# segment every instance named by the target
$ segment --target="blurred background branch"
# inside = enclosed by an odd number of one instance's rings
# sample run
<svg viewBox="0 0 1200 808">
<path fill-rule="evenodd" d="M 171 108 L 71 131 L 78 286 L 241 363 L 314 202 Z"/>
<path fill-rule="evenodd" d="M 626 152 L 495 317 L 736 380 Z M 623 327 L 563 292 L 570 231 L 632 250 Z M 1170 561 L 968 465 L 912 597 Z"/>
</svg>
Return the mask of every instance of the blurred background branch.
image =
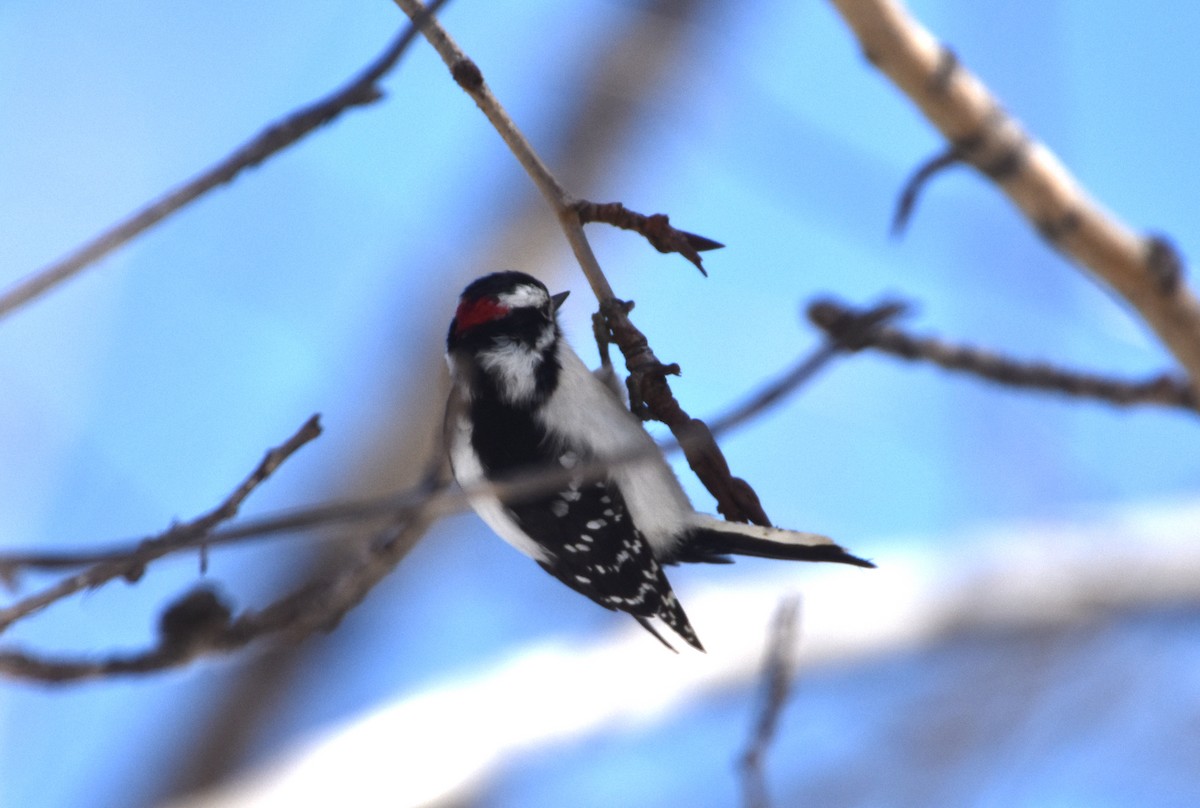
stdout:
<svg viewBox="0 0 1200 808">
<path fill-rule="evenodd" d="M 790 596 L 780 602 L 770 625 L 762 669 L 758 708 L 748 741 L 739 761 L 743 783 L 743 804 L 748 808 L 767 808 L 771 804 L 766 783 L 765 758 L 777 731 L 781 713 L 789 701 L 796 670 L 799 639 L 800 601 L 799 596 Z"/>
<path fill-rule="evenodd" d="M 0 319 L 63 282 L 219 186 L 231 182 L 246 169 L 257 166 L 353 108 L 373 104 L 384 97 L 377 83 L 395 66 L 416 37 L 416 26 L 410 24 L 405 26 L 385 51 L 342 88 L 327 96 L 296 110 L 267 127 L 222 160 L 179 187 L 165 194 L 78 248 L 62 259 L 33 273 L 0 295 Z M 448 0 L 434 0 L 422 14 L 435 14 Z"/>
</svg>

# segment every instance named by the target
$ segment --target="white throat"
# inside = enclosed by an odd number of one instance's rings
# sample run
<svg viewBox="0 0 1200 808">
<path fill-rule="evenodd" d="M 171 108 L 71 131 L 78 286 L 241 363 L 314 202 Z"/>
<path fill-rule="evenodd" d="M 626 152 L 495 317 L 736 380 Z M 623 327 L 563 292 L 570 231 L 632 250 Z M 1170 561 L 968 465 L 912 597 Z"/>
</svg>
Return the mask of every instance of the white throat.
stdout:
<svg viewBox="0 0 1200 808">
<path fill-rule="evenodd" d="M 537 385 L 537 372 L 545 358 L 541 352 L 530 346 L 518 342 L 510 341 L 477 353 L 477 360 L 481 369 L 494 379 L 496 388 L 506 403 L 513 405 L 527 404 L 535 397 Z"/>
</svg>

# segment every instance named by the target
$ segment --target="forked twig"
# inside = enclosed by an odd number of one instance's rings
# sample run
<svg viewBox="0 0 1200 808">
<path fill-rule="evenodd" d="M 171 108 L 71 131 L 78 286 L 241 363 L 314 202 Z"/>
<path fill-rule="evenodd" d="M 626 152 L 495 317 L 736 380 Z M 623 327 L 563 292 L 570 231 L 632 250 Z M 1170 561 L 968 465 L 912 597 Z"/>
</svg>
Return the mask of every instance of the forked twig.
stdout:
<svg viewBox="0 0 1200 808">
<path fill-rule="evenodd" d="M 639 233 L 661 253 L 678 253 L 695 265 L 703 275 L 708 276 L 699 253 L 724 247 L 721 243 L 705 237 L 677 229 L 670 225 L 669 217 L 665 214 L 644 215 L 628 209 L 621 202 L 597 203 L 579 199 L 574 206 L 581 223 L 600 222 Z"/>
<path fill-rule="evenodd" d="M 1072 396 L 1095 399 L 1122 406 L 1149 404 L 1198 410 L 1197 398 L 1187 380 L 1163 374 L 1142 380 L 1124 380 L 1102 375 L 1059 368 L 1047 363 L 1016 360 L 988 350 L 972 346 L 953 344 L 936 338 L 915 336 L 891 325 L 883 325 L 864 334 L 859 347 L 870 348 L 913 361 L 927 361 L 946 369 L 967 373 L 990 381 L 1021 388 L 1057 392 Z M 829 336 L 836 339 L 858 323 L 864 312 L 834 301 L 826 299 L 812 302 L 808 309 L 809 319 Z"/>
</svg>

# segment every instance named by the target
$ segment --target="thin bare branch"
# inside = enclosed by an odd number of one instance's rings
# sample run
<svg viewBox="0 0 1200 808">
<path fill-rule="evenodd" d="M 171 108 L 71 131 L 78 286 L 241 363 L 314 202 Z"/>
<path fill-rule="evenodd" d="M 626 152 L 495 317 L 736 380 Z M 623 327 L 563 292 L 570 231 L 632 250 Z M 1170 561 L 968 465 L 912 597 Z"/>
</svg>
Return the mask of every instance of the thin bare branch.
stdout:
<svg viewBox="0 0 1200 808">
<path fill-rule="evenodd" d="M 1042 362 L 1019 361 L 979 347 L 953 344 L 933 338 L 915 336 L 893 326 L 882 326 L 866 334 L 860 345 L 913 361 L 927 361 L 949 370 L 959 371 L 1010 386 L 1054 392 L 1126 406 L 1149 404 L 1187 409 L 1194 412 L 1199 409 L 1195 394 L 1186 380 L 1164 374 L 1141 380 L 1123 380 L 1101 375 L 1064 369 Z M 861 320 L 865 313 L 832 300 L 818 300 L 809 305 L 808 318 L 829 336 L 836 339 Z"/>
<path fill-rule="evenodd" d="M 1001 106 L 985 85 L 910 15 L 900 0 L 830 0 L 859 40 L 865 56 L 917 105 L 926 118 L 942 132 L 960 158 L 993 180 L 1047 240 L 1126 299 L 1140 314 L 1189 375 L 1193 390 L 1200 392 L 1200 300 L 1178 280 L 1180 263 L 1176 254 L 1164 262 L 1162 237 L 1139 235 L 1092 199 L 1051 150 L 1033 139 Z M 1161 266 L 1174 267 L 1164 275 Z"/>
<path fill-rule="evenodd" d="M 493 482 L 482 482 L 464 489 L 425 485 L 385 497 L 325 504 L 268 515 L 177 543 L 167 552 L 180 552 L 201 547 L 212 548 L 335 525 L 348 525 L 379 519 L 408 520 L 421 511 L 438 518 L 467 508 L 470 498 L 484 492 L 505 499 L 553 491 L 572 479 L 600 477 L 619 465 L 643 460 L 642 452 L 602 459 L 568 470 L 558 465 L 521 469 Z M 865 330 L 874 329 L 898 311 L 898 304 L 886 303 L 856 315 L 858 326 L 844 329 L 800 360 L 792 367 L 710 421 L 714 438 L 749 422 L 813 379 L 816 373 L 840 353 L 860 347 Z M 168 534 L 119 543 L 93 551 L 49 551 L 0 554 L 0 569 L 12 579 L 20 570 L 57 570 L 128 559 L 144 545 L 161 543 Z M 677 438 L 661 441 L 655 451 L 672 452 L 681 448 Z"/>
<path fill-rule="evenodd" d="M 759 707 L 751 734 L 738 763 L 742 773 L 743 803 L 747 808 L 767 808 L 769 804 L 763 761 L 775 737 L 780 716 L 790 697 L 797 665 L 800 601 L 798 597 L 792 596 L 781 601 L 772 621 L 761 675 L 762 687 Z"/>
<path fill-rule="evenodd" d="M 404 558 L 436 518 L 432 507 L 417 508 L 407 519 L 397 520 L 377 535 L 363 558 L 301 585 L 260 610 L 249 610 L 233 619 L 231 608 L 205 586 L 192 590 L 165 610 L 159 622 L 159 642 L 143 651 L 92 657 L 48 656 L 24 650 L 0 650 L 0 676 L 54 684 L 71 683 L 114 676 L 151 673 L 187 664 L 201 657 L 230 653 L 269 637 L 296 643 L 316 631 L 331 631 L 350 610 Z M 444 487 L 440 479 L 429 478 L 424 485 L 432 490 Z M 436 499 L 426 496 L 426 502 L 432 504 Z"/>
<path fill-rule="evenodd" d="M 716 501 L 718 512 L 731 521 L 743 521 L 763 525 L 771 524 L 753 488 L 744 480 L 734 476 L 711 430 L 704 421 L 690 416 L 674 397 L 666 379 L 667 375 L 678 375 L 680 371 L 678 364 L 664 365 L 653 353 L 646 338 L 627 317 L 633 303 L 614 299 L 608 304 L 602 304 L 600 311 L 607 322 L 612 341 L 622 350 L 630 374 L 627 381 L 631 409 L 642 418 L 652 418 L 667 425 L 683 451 L 689 466 Z"/>
<path fill-rule="evenodd" d="M 569 195 L 527 140 L 487 85 L 480 69 L 461 49 L 436 18 L 427 15 L 425 5 L 419 0 L 393 0 L 416 25 L 441 57 L 458 85 L 471 97 L 493 126 L 557 215 L 583 271 L 597 298 L 602 304 L 614 298 L 613 292 L 584 235 L 578 214 L 574 209 L 575 199 Z"/>
<path fill-rule="evenodd" d="M 384 96 L 377 83 L 397 62 L 415 39 L 417 27 L 409 24 L 393 41 L 383 53 L 345 86 L 333 93 L 293 112 L 260 132 L 218 163 L 118 223 L 58 261 L 35 272 L 0 294 L 0 317 L 3 317 L 79 273 L 84 269 L 215 188 L 230 182 L 245 170 L 260 164 L 336 118 L 349 109 L 374 103 Z M 425 13 L 434 14 L 448 0 L 435 0 Z"/>
<path fill-rule="evenodd" d="M 214 509 L 192 521 L 175 526 L 160 536 L 140 543 L 131 553 L 98 563 L 0 611 L 0 633 L 19 620 L 38 612 L 55 602 L 76 592 L 97 587 L 116 578 L 134 581 L 141 577 L 147 564 L 154 560 L 186 547 L 202 546 L 216 526 L 234 517 L 247 497 L 289 457 L 301 447 L 321 435 L 319 416 L 314 415 L 288 440 L 268 452 L 246 479 Z"/>
</svg>

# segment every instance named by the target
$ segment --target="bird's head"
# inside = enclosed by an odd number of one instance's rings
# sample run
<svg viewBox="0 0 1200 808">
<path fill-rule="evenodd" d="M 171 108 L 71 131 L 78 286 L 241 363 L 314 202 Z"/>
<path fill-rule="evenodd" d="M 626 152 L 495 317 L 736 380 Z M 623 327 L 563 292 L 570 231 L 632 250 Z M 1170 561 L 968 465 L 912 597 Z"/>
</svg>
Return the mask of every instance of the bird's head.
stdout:
<svg viewBox="0 0 1200 808">
<path fill-rule="evenodd" d="M 481 277 L 467 286 L 462 293 L 447 336 L 447 352 L 452 367 L 465 362 L 473 373 L 482 371 L 496 381 L 502 398 L 513 401 L 531 398 L 551 384 L 558 368 L 555 353 L 560 335 L 555 313 L 567 296 L 567 292 L 551 295 L 543 283 L 528 274 L 508 270 Z"/>
<path fill-rule="evenodd" d="M 477 352 L 495 347 L 503 347 L 516 343 L 524 346 L 546 348 L 547 342 L 557 334 L 556 312 L 569 293 L 551 295 L 544 284 L 528 274 L 512 271 L 505 271 L 484 276 L 470 283 L 460 295 L 458 306 L 447 336 L 447 348 L 451 353 L 462 350 Z"/>
</svg>

